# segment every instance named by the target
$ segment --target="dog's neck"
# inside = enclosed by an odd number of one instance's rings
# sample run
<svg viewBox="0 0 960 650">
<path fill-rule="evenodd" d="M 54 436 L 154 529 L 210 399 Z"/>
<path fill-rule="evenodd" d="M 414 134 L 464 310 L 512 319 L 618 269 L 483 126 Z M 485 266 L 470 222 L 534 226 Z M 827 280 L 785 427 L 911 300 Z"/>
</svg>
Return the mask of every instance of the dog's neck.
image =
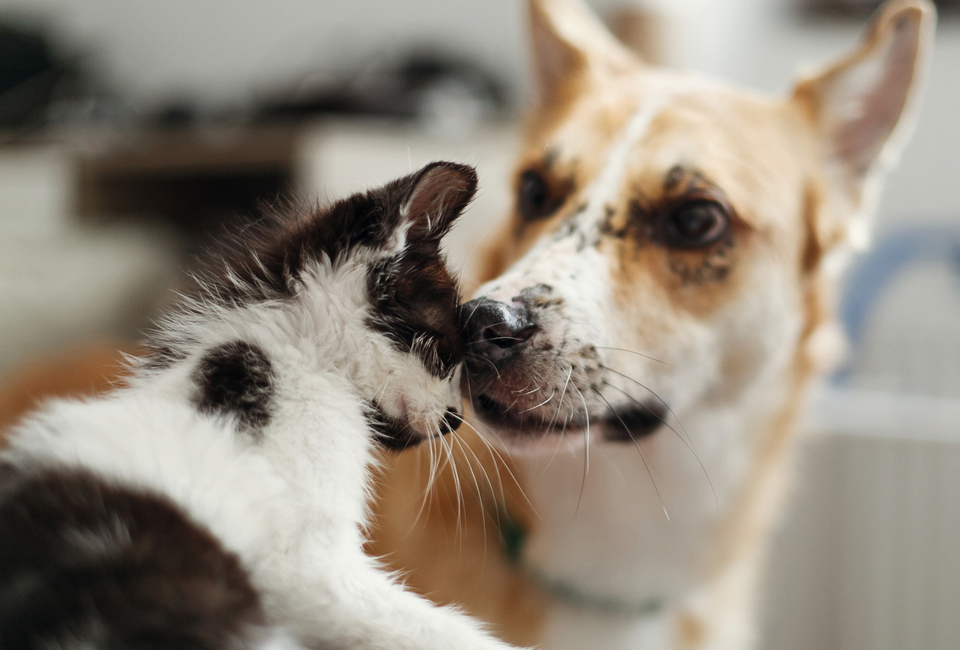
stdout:
<svg viewBox="0 0 960 650">
<path fill-rule="evenodd" d="M 711 407 L 681 415 L 682 428 L 673 422 L 676 433 L 666 428 L 639 443 L 648 467 L 633 446 L 597 445 L 590 449 L 589 471 L 584 479 L 585 450 L 558 453 L 552 460 L 518 458 L 519 477 L 537 514 L 521 551 L 520 563 L 550 597 L 546 636 L 549 648 L 579 648 L 573 628 L 591 630 L 591 644 L 606 648 L 654 647 L 662 647 L 677 634 L 677 617 L 697 608 L 697 601 L 712 598 L 711 586 L 729 590 L 753 580 L 765 532 L 751 529 L 756 524 L 765 527 L 771 518 L 761 515 L 778 501 L 783 464 L 788 458 L 790 444 L 775 445 L 791 427 L 806 381 L 795 363 L 778 373 L 779 380 L 747 393 L 736 404 Z M 731 454 L 736 449 L 764 450 L 768 470 L 744 485 L 743 476 L 758 460 Z M 658 459 L 684 471 L 671 476 L 657 472 Z M 668 438 L 677 435 L 687 437 L 690 447 Z M 744 445 L 743 437 L 756 438 L 760 444 Z"/>
</svg>

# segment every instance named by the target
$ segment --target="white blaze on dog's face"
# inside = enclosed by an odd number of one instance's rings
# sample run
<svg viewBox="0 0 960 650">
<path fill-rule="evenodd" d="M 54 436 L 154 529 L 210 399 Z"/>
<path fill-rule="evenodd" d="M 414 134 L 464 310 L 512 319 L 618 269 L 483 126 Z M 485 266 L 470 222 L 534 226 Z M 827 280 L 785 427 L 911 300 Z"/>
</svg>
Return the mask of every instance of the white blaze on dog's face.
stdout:
<svg viewBox="0 0 960 650">
<path fill-rule="evenodd" d="M 594 439 L 629 441 L 658 431 L 669 414 L 739 403 L 747 391 L 765 389 L 765 380 L 782 375 L 823 321 L 820 290 L 825 258 L 851 239 L 850 233 L 873 207 L 875 180 L 889 162 L 913 103 L 932 15 L 925 3 L 896 3 L 880 14 L 860 50 L 824 73 L 801 82 L 788 100 L 762 98 L 697 77 L 648 68 L 613 41 L 581 6 L 554 0 L 533 3 L 533 23 L 543 104 L 531 123 L 527 149 L 516 177 L 516 210 L 504 247 L 495 252 L 488 275 L 501 274 L 476 291 L 480 299 L 464 306 L 469 389 L 477 413 L 520 444 L 549 439 L 548 451 L 556 448 L 555 434 L 575 443 L 590 421 Z"/>
</svg>

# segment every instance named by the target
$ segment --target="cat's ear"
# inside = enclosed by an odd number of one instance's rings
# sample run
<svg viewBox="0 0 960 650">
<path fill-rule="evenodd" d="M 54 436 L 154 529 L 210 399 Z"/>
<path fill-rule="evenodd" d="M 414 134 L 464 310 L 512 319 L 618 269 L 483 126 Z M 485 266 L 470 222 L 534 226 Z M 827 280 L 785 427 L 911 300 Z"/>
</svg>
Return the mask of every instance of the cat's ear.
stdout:
<svg viewBox="0 0 960 650">
<path fill-rule="evenodd" d="M 428 251 L 438 249 L 441 240 L 475 195 L 477 187 L 477 174 L 471 166 L 447 162 L 436 162 L 427 165 L 404 181 L 405 189 L 399 208 L 399 230 L 404 233 L 404 245 L 410 247 Z"/>
</svg>

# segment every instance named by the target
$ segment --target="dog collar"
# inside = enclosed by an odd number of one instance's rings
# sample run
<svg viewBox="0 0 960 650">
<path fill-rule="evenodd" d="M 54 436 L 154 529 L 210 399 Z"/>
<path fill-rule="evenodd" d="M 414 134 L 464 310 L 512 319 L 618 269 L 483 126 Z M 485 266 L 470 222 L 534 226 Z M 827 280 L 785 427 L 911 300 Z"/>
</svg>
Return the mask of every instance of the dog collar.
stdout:
<svg viewBox="0 0 960 650">
<path fill-rule="evenodd" d="M 553 578 L 541 571 L 527 565 L 523 560 L 523 552 L 528 536 L 526 529 L 504 509 L 500 514 L 500 533 L 502 549 L 507 560 L 521 570 L 542 590 L 554 599 L 580 609 L 586 609 L 633 618 L 642 618 L 656 616 L 666 607 L 664 598 L 656 596 L 644 600 L 634 601 L 589 593 L 570 582 Z"/>
</svg>

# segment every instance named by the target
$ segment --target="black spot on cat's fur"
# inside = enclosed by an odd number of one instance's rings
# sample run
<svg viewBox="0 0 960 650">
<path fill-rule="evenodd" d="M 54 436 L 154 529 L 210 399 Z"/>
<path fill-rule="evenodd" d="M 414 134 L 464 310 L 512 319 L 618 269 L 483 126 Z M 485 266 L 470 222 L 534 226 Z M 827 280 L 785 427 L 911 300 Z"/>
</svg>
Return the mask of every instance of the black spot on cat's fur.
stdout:
<svg viewBox="0 0 960 650">
<path fill-rule="evenodd" d="M 72 470 L 49 470 L 28 475 L 8 466 L 0 469 L 0 622 L 0 648 L 7 650 L 38 650 L 50 647 L 221 650 L 266 623 L 259 598 L 239 560 L 166 499 L 105 483 L 89 473 Z"/>
<path fill-rule="evenodd" d="M 198 390 L 197 406 L 202 412 L 235 416 L 247 431 L 255 432 L 269 422 L 274 390 L 274 374 L 270 360 L 261 348 L 243 341 L 234 341 L 217 346 L 206 352 L 200 361 L 194 375 Z"/>
</svg>

